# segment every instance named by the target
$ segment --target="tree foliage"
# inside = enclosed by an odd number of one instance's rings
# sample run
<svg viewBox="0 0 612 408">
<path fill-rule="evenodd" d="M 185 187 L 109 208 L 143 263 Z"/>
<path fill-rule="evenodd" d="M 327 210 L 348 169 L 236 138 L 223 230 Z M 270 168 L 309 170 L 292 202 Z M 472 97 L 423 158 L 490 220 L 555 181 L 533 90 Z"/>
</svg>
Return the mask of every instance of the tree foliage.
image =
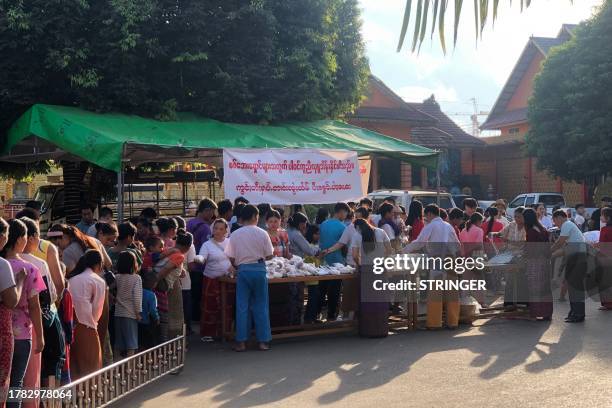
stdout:
<svg viewBox="0 0 612 408">
<path fill-rule="evenodd" d="M 4 137 L 10 124 L 32 104 L 41 103 L 79 106 L 94 111 L 118 111 L 172 120 L 176 111 L 190 111 L 225 121 L 265 123 L 292 120 L 313 120 L 338 116 L 351 110 L 359 103 L 367 84 L 368 66 L 360 31 L 361 22 L 357 0 L 7 0 L 0 0 L 0 133 Z"/>
<path fill-rule="evenodd" d="M 575 38 L 551 52 L 535 82 L 533 96 L 530 101 L 528 114 L 530 125 L 530 130 L 526 139 L 528 152 L 537 158 L 539 166 L 564 179 L 579 181 L 590 180 L 597 176 L 612 172 L 612 81 L 612 1 L 607 0 L 598 13 L 590 20 L 582 24 L 576 32 Z"/>
</svg>

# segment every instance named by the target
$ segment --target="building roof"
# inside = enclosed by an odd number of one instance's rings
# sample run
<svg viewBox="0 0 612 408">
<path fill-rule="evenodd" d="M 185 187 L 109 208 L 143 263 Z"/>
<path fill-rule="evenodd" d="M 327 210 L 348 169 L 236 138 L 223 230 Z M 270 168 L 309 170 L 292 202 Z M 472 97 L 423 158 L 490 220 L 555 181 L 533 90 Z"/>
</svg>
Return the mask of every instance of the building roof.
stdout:
<svg viewBox="0 0 612 408">
<path fill-rule="evenodd" d="M 434 147 L 433 143 L 437 143 L 439 138 L 444 134 L 448 139 L 446 144 L 450 147 L 468 147 L 483 146 L 484 142 L 478 138 L 471 135 L 462 129 L 449 117 L 441 110 L 440 106 L 436 100 L 434 95 L 420 103 L 409 103 L 410 106 L 435 118 L 437 123 L 432 127 L 426 127 L 422 129 L 416 128 L 411 129 L 411 134 L 414 136 L 417 132 L 422 139 L 428 135 L 432 138 L 431 144 L 423 143 L 417 141 L 413 139 L 414 142 L 429 147 Z"/>
<path fill-rule="evenodd" d="M 411 129 L 411 142 L 413 143 L 431 148 L 440 149 L 449 147 L 452 143 L 453 139 L 451 135 L 435 127 L 420 127 Z"/>
<path fill-rule="evenodd" d="M 484 130 L 494 130 L 498 129 L 503 125 L 507 125 L 515 123 L 517 113 L 506 112 L 507 105 L 511 100 L 529 67 L 533 59 L 537 55 L 541 55 L 545 57 L 553 47 L 561 45 L 571 38 L 577 25 L 564 24 L 556 38 L 538 37 L 531 37 L 525 47 L 511 74 L 499 95 L 490 114 L 485 122 L 480 128 Z M 514 122 L 508 122 L 504 121 L 506 116 Z M 526 120 L 526 114 L 524 120 Z M 505 114 L 512 113 L 509 115 Z"/>
<path fill-rule="evenodd" d="M 392 90 L 381 80 L 375 76 L 370 75 L 370 84 L 374 86 L 397 104 L 397 108 L 364 106 L 360 107 L 352 114 L 348 115 L 348 119 L 373 120 L 396 121 L 410 122 L 414 125 L 430 125 L 435 123 L 436 119 L 416 109 L 411 106 Z"/>
<path fill-rule="evenodd" d="M 482 139 L 486 144 L 487 147 L 521 144 L 524 142 L 524 134 L 518 133 L 513 134 L 509 134 L 489 137 L 483 137 Z"/>
</svg>

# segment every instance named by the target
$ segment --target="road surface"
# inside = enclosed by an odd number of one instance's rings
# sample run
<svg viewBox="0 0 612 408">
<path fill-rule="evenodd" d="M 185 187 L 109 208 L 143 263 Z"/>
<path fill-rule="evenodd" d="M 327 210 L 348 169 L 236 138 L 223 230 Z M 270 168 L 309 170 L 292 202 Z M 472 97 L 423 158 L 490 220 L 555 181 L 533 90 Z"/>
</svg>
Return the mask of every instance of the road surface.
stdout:
<svg viewBox="0 0 612 408">
<path fill-rule="evenodd" d="M 250 351 L 245 353 L 235 353 L 226 346 L 218 344 L 204 344 L 192 338 L 185 369 L 180 375 L 166 377 L 113 405 L 132 408 L 207 407 L 293 406 L 298 407 L 325 406 L 351 407 L 545 407 L 612 407 L 612 312 L 597 311 L 597 304 L 590 302 L 587 307 L 587 321 L 583 324 L 565 324 L 563 319 L 568 309 L 568 304 L 555 302 L 555 319 L 550 323 L 495 319 L 477 321 L 473 327 L 457 331 L 423 332 L 404 332 L 391 335 L 384 339 L 363 339 L 349 335 L 311 338 L 275 343 L 269 352 Z"/>
</svg>

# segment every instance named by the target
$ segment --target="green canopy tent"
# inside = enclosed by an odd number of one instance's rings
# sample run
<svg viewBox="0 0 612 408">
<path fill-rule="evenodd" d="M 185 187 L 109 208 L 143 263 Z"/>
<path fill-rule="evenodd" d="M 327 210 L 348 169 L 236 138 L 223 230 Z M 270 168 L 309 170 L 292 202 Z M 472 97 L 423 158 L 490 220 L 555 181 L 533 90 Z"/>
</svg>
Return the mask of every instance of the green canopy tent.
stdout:
<svg viewBox="0 0 612 408">
<path fill-rule="evenodd" d="M 37 104 L 33 106 L 16 121 L 8 132 L 7 142 L 0 154 L 0 161 L 17 162 L 29 162 L 49 159 L 91 162 L 103 168 L 117 172 L 119 187 L 123 185 L 123 169 L 125 165 L 136 165 L 148 162 L 202 161 L 221 158 L 222 149 L 239 148 L 302 148 L 335 149 L 354 151 L 361 155 L 379 154 L 409 162 L 413 164 L 437 170 L 438 152 L 348 124 L 332 120 L 301 123 L 291 123 L 269 126 L 225 123 L 188 113 L 179 113 L 177 121 L 160 121 L 132 115 L 109 113 L 96 113 L 73 107 Z"/>
</svg>

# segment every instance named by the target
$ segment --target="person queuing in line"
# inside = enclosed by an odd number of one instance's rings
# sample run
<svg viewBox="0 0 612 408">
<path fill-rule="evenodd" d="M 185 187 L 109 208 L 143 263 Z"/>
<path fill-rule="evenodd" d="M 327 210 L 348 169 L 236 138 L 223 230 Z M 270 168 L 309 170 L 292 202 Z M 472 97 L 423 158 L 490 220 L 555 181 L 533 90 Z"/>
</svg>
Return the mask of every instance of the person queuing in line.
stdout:
<svg viewBox="0 0 612 408">
<path fill-rule="evenodd" d="M 205 265 L 203 272 L 203 285 L 200 325 L 200 335 L 202 341 L 207 342 L 222 339 L 222 315 L 221 286 L 218 278 L 236 273 L 234 267 L 225 252 L 229 243 L 227 222 L 220 218 L 213 223 L 213 236 L 200 247 L 199 253 Z M 226 320 L 225 326 L 228 330 L 232 325 L 235 293 L 234 287 L 230 286 L 227 293 L 228 299 L 226 306 L 225 316 Z"/>
<path fill-rule="evenodd" d="M 553 244 L 552 249 L 554 256 L 564 256 L 566 265 L 565 270 L 565 276 L 568 286 L 568 291 L 570 303 L 570 311 L 565 321 L 569 323 L 579 323 L 584 321 L 585 317 L 585 285 L 584 281 L 587 269 L 586 243 L 583 235 L 575 224 L 568 220 L 567 213 L 562 210 L 558 210 L 553 213 L 553 222 L 560 230 L 560 238 Z"/>
<path fill-rule="evenodd" d="M 203 198 L 199 203 L 195 217 L 191 219 L 187 222 L 187 232 L 192 233 L 194 246 L 197 250 L 211 237 L 211 225 L 216 216 L 217 208 L 217 204 L 212 200 L 208 198 Z M 200 309 L 202 289 L 201 283 L 203 270 L 201 265 L 196 265 L 193 270 L 190 277 L 193 285 L 191 294 L 192 310 L 192 319 L 197 320 L 201 320 Z M 234 209 L 238 206 L 238 201 L 235 202 Z"/>
<path fill-rule="evenodd" d="M 488 216 L 487 220 L 482 223 L 482 228 L 484 232 L 484 242 L 488 243 L 492 242 L 496 245 L 502 244 L 502 240 L 496 236 L 491 237 L 491 234 L 499 232 L 504 228 L 504 224 L 498 220 L 499 212 L 496 207 L 490 207 L 488 210 Z M 491 248 L 487 248 L 487 252 L 490 254 L 495 252 Z"/>
<path fill-rule="evenodd" d="M 369 210 L 370 212 L 373 208 L 373 201 L 368 197 L 363 197 L 359 202 L 359 207 L 363 207 Z"/>
<path fill-rule="evenodd" d="M 329 218 L 329 212 L 326 207 L 322 207 L 318 208 L 317 213 L 315 219 L 315 225 L 320 226 L 323 222 Z"/>
<path fill-rule="evenodd" d="M 183 329 L 184 319 L 182 295 L 182 290 L 180 284 L 180 278 L 186 273 L 183 267 L 186 255 L 193 244 L 193 236 L 189 233 L 179 228 L 177 232 L 175 251 L 168 251 L 165 257 L 158 261 L 154 268 L 157 279 L 156 289 L 161 292 L 165 293 L 167 297 L 167 311 L 162 310 L 161 303 L 159 308 L 160 316 L 160 325 L 162 341 L 166 341 L 181 334 Z"/>
<path fill-rule="evenodd" d="M 603 226 L 601 222 L 601 214 L 602 208 L 612 207 L 612 197 L 608 196 L 603 196 L 600 201 L 600 205 L 598 207 L 592 214 L 590 220 L 590 230 L 600 230 Z"/>
<path fill-rule="evenodd" d="M 342 249 L 346 246 L 347 250 L 346 263 L 351 266 L 356 267 L 357 265 L 353 257 L 353 251 L 349 248 L 354 237 L 358 232 L 355 226 L 355 221 L 362 219 L 367 221 L 370 212 L 365 207 L 359 207 L 354 212 L 354 222 L 347 226 L 343 232 L 339 240 L 331 247 L 321 252 L 321 255 L 325 255 Z M 347 281 L 343 283 L 342 310 L 343 316 L 347 316 L 349 319 L 353 319 L 355 312 L 358 308 L 357 290 L 356 283 L 352 281 Z"/>
<path fill-rule="evenodd" d="M 331 247 L 339 241 L 346 227 L 344 221 L 349 213 L 350 209 L 346 203 L 337 203 L 334 207 L 334 216 L 320 224 L 320 247 L 323 251 Z M 332 321 L 336 320 L 338 316 L 338 307 L 342 285 L 342 280 L 327 280 L 319 283 L 319 288 L 322 302 L 327 301 L 327 320 Z M 345 258 L 340 250 L 324 254 L 324 260 L 326 264 L 331 265 L 336 263 L 345 264 Z"/>
<path fill-rule="evenodd" d="M 453 208 L 449 213 L 449 221 L 448 221 L 453 227 L 458 238 L 459 238 L 460 231 L 461 233 L 460 227 L 464 222 L 464 211 L 458 208 Z"/>
<path fill-rule="evenodd" d="M 114 355 L 116 359 L 132 356 L 139 348 L 138 337 L 138 322 L 141 318 L 142 306 L 142 280 L 138 273 L 138 264 L 135 256 L 132 252 L 124 251 L 119 254 L 116 265 L 116 282 L 117 292 L 115 300 L 114 317 L 115 321 L 114 328 L 115 332 L 114 339 Z"/>
<path fill-rule="evenodd" d="M 243 206 L 249 203 L 249 202 L 245 197 L 241 196 L 238 197 L 234 199 L 233 208 L 233 214 L 230 220 L 229 221 L 228 229 L 231 233 L 233 226 L 238 220 L 238 217 L 236 213 L 236 210 L 239 205 Z"/>
<path fill-rule="evenodd" d="M 389 196 L 385 198 L 384 198 L 383 202 L 380 204 L 377 210 L 377 213 L 370 216 L 370 223 L 374 226 L 378 226 L 380 222 L 381 218 L 380 210 L 384 204 L 389 204 L 393 206 L 397 205 L 396 204 L 396 198 L 393 196 Z"/>
<path fill-rule="evenodd" d="M 409 241 L 411 242 L 417 239 L 417 238 L 424 227 L 423 216 L 423 207 L 422 203 L 418 200 L 413 200 L 410 204 L 408 211 L 408 216 L 406 222 L 406 226 L 410 227 L 409 234 Z"/>
<path fill-rule="evenodd" d="M 492 205 L 497 209 L 498 213 L 498 216 L 497 214 L 496 220 L 502 223 L 504 227 L 508 225 L 510 221 L 507 215 L 507 204 L 505 200 L 503 199 L 499 199 Z"/>
<path fill-rule="evenodd" d="M 265 230 L 266 228 L 266 221 L 268 213 L 273 210 L 272 206 L 268 203 L 261 203 L 257 205 L 257 207 L 259 212 L 259 216 L 258 227 Z"/>
<path fill-rule="evenodd" d="M 306 238 L 306 234 L 308 230 L 309 226 L 308 218 L 304 213 L 296 212 L 288 219 L 288 232 L 289 241 L 293 254 L 301 257 L 307 259 L 307 257 L 316 257 L 319 253 L 319 248 L 309 242 Z M 318 282 L 307 282 L 306 286 L 308 290 L 308 300 L 304 317 L 304 323 L 309 324 L 314 323 L 318 313 L 320 297 L 319 293 Z"/>
<path fill-rule="evenodd" d="M 378 223 L 378 227 L 384 230 L 391 241 L 391 245 L 395 250 L 399 250 L 401 245 L 401 239 L 402 229 L 400 225 L 403 223 L 399 217 L 400 214 L 399 207 L 393 205 L 388 203 L 383 203 L 379 208 L 380 219 Z"/>
<path fill-rule="evenodd" d="M 200 266 L 196 261 L 197 250 L 193 244 L 185 255 L 183 267 L 185 273 L 180 279 L 180 284 L 182 291 L 182 293 L 184 320 L 186 327 L 186 334 L 190 335 L 194 332 L 191 326 L 193 311 L 196 307 L 192 303 L 193 300 L 192 289 L 202 291 L 201 279 L 197 275 L 201 270 Z M 176 216 L 174 219 L 180 229 L 185 230 L 186 226 L 185 220 L 181 216 Z M 191 280 L 192 274 L 197 276 L 196 281 L 200 281 L 199 284 Z M 199 314 L 197 316 L 199 320 Z"/>
<path fill-rule="evenodd" d="M 61 260 L 66 268 L 66 275 L 69 275 L 85 252 L 90 249 L 100 249 L 94 239 L 84 234 L 76 227 L 63 224 L 54 224 L 49 229 L 47 235 L 50 241 L 58 247 L 61 251 Z"/>
<path fill-rule="evenodd" d="M 74 333 L 74 341 L 70 349 L 71 357 L 71 378 L 76 380 L 102 368 L 102 344 L 99 336 L 98 325 L 102 316 L 106 295 L 106 283 L 101 276 L 102 270 L 102 255 L 98 250 L 88 249 L 68 276 L 69 287 L 72 296 L 76 322 Z"/>
<path fill-rule="evenodd" d="M 170 248 L 174 247 L 177 233 L 178 225 L 176 221 L 172 218 L 166 217 L 161 217 L 156 220 L 155 224 L 158 228 L 159 233 L 159 237 L 163 240 L 165 248 Z"/>
<path fill-rule="evenodd" d="M 148 218 L 142 217 L 138 217 L 135 224 L 137 229 L 137 233 L 135 237 L 135 240 L 143 244 L 151 237 L 156 236 L 156 235 L 153 229 L 153 223 Z"/>
<path fill-rule="evenodd" d="M 26 270 L 22 269 L 13 274 L 12 264 L 2 257 L 2 252 L 9 239 L 9 226 L 5 220 L 0 217 L 0 401 L 5 401 L 9 387 L 13 354 L 14 344 L 12 320 L 12 312 L 19 304 L 27 274 Z"/>
<path fill-rule="evenodd" d="M 40 234 L 38 225 L 34 220 L 24 217 L 20 219 L 27 227 L 27 243 L 21 256 L 23 260 L 29 262 L 39 270 L 46 288 L 38 294 L 42 314 L 43 328 L 43 335 L 45 346 L 42 353 L 31 355 L 24 382 L 25 388 L 40 388 L 42 377 L 44 387 L 55 387 L 61 380 L 61 372 L 65 359 L 65 338 L 56 305 L 59 299 L 57 291 L 53 282 L 49 268 L 46 262 L 33 255 L 33 251 L 39 246 Z M 30 405 L 30 401 L 24 405 Z"/>
<path fill-rule="evenodd" d="M 476 212 L 466 221 L 464 229 L 459 233 L 459 240 L 462 246 L 462 253 L 464 257 L 475 257 L 481 255 L 484 249 L 483 243 L 484 239 L 483 222 L 483 216 Z M 469 292 L 479 303 L 481 306 L 486 307 L 486 293 L 480 290 L 470 291 Z M 467 280 L 478 279 L 482 279 L 483 275 L 481 271 L 471 270 L 466 272 L 462 278 Z"/>
<path fill-rule="evenodd" d="M 477 212 L 478 206 L 478 202 L 473 198 L 465 198 L 463 202 L 464 219 L 465 221 L 469 220 L 473 213 Z"/>
<path fill-rule="evenodd" d="M 586 232 L 587 223 L 586 220 L 586 209 L 584 204 L 580 203 L 574 207 L 575 209 L 575 214 L 573 218 L 573 221 L 578 227 L 582 232 Z"/>
<path fill-rule="evenodd" d="M 518 304 L 528 304 L 528 296 L 527 281 L 524 269 L 521 267 L 525 264 L 520 262 L 516 265 L 519 269 L 514 271 L 505 273 L 505 283 L 504 306 L 506 311 L 511 311 L 516 310 Z M 499 237 L 505 244 L 506 249 L 516 256 L 522 254 L 525 249 L 526 236 L 523 213 L 525 209 L 523 206 L 515 208 L 513 220 L 501 231 L 496 233 L 492 233 L 492 238 Z"/>
<path fill-rule="evenodd" d="M 552 228 L 553 226 L 553 222 L 552 217 L 551 217 L 547 214 L 547 210 L 546 206 L 542 203 L 538 203 L 534 205 L 534 209 L 536 210 L 538 221 L 544 228 L 548 230 Z"/>
<path fill-rule="evenodd" d="M 7 260 L 11 266 L 13 272 L 26 271 L 26 277 L 23 285 L 23 289 L 17 306 L 12 312 L 12 328 L 14 340 L 10 379 L 10 388 L 22 388 L 28 385 L 32 387 L 36 385 L 36 379 L 40 379 L 40 363 L 33 368 L 38 372 L 33 372 L 27 385 L 24 381 L 26 372 L 30 359 L 34 357 L 39 361 L 39 355 L 45 347 L 42 320 L 42 313 L 38 294 L 45 291 L 46 287 L 40 272 L 33 264 L 23 259 L 22 255 L 27 245 L 27 228 L 23 222 L 13 218 L 9 223 L 9 230 L 8 239 L 0 254 L 0 256 Z M 8 407 L 21 406 L 21 402 L 9 403 Z"/>
<path fill-rule="evenodd" d="M 92 237 L 97 237 L 97 229 L 96 225 L 99 223 L 114 224 L 113 215 L 113 210 L 108 207 L 102 207 L 99 211 L 98 223 L 95 223 L 88 228 L 86 234 Z"/>
<path fill-rule="evenodd" d="M 140 249 L 135 246 L 136 240 L 137 229 L 130 221 L 119 224 L 118 228 L 117 242 L 108 251 L 108 255 L 112 263 L 112 269 L 116 271 L 116 266 L 120 253 L 126 251 L 133 253 L 137 260 L 139 267 L 143 264 L 143 258 L 142 249 Z"/>
<path fill-rule="evenodd" d="M 526 238 L 526 247 L 525 251 L 526 259 L 526 273 L 529 295 L 529 310 L 531 319 L 548 321 L 552 318 L 553 308 L 551 283 L 550 250 L 549 237 L 547 229 L 539 222 L 537 213 L 532 209 L 526 209 L 523 213 L 524 223 Z"/>
<path fill-rule="evenodd" d="M 354 224 L 355 232 L 352 237 L 349 250 L 355 266 L 359 268 L 360 272 L 360 276 L 363 287 L 372 287 L 371 279 L 375 279 L 379 276 L 373 274 L 370 269 L 373 264 L 373 259 L 379 257 L 391 256 L 393 252 L 392 246 L 388 236 L 384 230 L 380 228 L 372 227 L 366 218 L 360 218 L 355 220 Z M 388 320 L 389 306 L 389 301 L 383 301 L 375 302 L 376 298 L 368 299 L 367 298 L 362 301 L 361 307 L 357 308 L 359 315 L 359 319 L 361 323 L 359 329 L 360 335 L 366 337 L 383 337 L 387 335 L 388 329 L 386 324 L 379 324 Z"/>
<path fill-rule="evenodd" d="M 95 224 L 96 230 L 97 231 L 95 237 L 102 245 L 108 254 L 108 251 L 115 245 L 118 238 L 118 233 L 117 226 L 114 224 L 99 222 Z"/>
<path fill-rule="evenodd" d="M 142 294 L 142 305 L 141 318 L 138 322 L 138 329 L 139 347 L 140 351 L 149 349 L 159 344 L 159 320 L 160 320 L 155 293 L 153 292 L 156 282 L 156 278 L 153 273 L 144 274 L 142 283 L 143 287 Z"/>
<path fill-rule="evenodd" d="M 154 220 L 158 218 L 158 216 L 157 212 L 154 208 L 150 207 L 147 207 L 143 209 L 139 215 L 139 217 L 146 219 L 149 223 L 153 223 Z"/>
<path fill-rule="evenodd" d="M 227 199 L 226 199 L 219 201 L 217 204 L 217 210 L 219 218 L 221 218 L 225 219 L 228 223 L 230 222 L 233 216 L 233 211 L 234 205 L 233 205 L 231 200 Z"/>
<path fill-rule="evenodd" d="M 58 294 L 58 299 L 61 299 L 65 286 L 65 279 L 60 262 L 59 252 L 57 247 L 48 240 L 39 238 L 37 247 L 32 250 L 31 253 L 38 258 L 46 262 L 49 268 L 50 274 L 57 292 Z M 32 219 L 40 226 L 40 212 L 30 208 L 24 208 L 15 215 L 15 218 L 19 219 L 25 217 Z"/>
<path fill-rule="evenodd" d="M 424 249 L 429 256 L 441 257 L 454 256 L 459 252 L 460 244 L 452 226 L 442 220 L 439 216 L 439 207 L 434 204 L 429 204 L 424 208 L 424 213 L 427 223 L 417 238 L 405 247 L 403 253 L 409 253 Z M 427 319 L 426 328 L 433 330 L 442 329 L 442 313 L 444 305 L 446 305 L 446 323 L 448 328 L 453 329 L 458 327 L 460 305 L 459 304 L 459 293 L 455 291 L 442 291 L 430 290 L 428 294 L 427 307 Z M 436 280 L 457 280 L 456 274 L 452 271 L 431 270 L 429 279 Z"/>
<path fill-rule="evenodd" d="M 265 260 L 272 258 L 274 249 L 268 233 L 257 226 L 259 219 L 259 210 L 254 206 L 248 203 L 243 210 L 242 215 L 244 226 L 232 234 L 226 249 L 226 253 L 232 263 L 237 270 L 236 295 L 236 344 L 234 349 L 240 352 L 246 350 L 246 342 L 249 336 L 249 319 L 252 317 L 260 350 L 268 350 L 271 336 L 269 309 L 267 272 L 266 271 Z"/>
<path fill-rule="evenodd" d="M 89 228 L 94 225 L 96 221 L 94 218 L 94 208 L 91 204 L 83 203 L 80 208 L 81 216 L 81 220 L 76 224 L 76 228 L 78 228 L 81 233 L 87 235 Z"/>
<path fill-rule="evenodd" d="M 229 235 L 242 226 L 242 222 L 243 222 L 241 217 L 242 211 L 246 205 L 247 204 L 241 203 L 240 203 L 234 207 L 234 210 L 232 219 L 235 219 L 235 221 L 229 225 Z"/>
<path fill-rule="evenodd" d="M 612 208 L 606 207 L 601 210 L 601 222 L 603 226 L 600 231 L 599 242 L 595 245 L 599 250 L 599 260 L 602 270 L 602 278 L 600 281 L 599 289 L 601 306 L 599 310 L 612 310 Z"/>
</svg>

